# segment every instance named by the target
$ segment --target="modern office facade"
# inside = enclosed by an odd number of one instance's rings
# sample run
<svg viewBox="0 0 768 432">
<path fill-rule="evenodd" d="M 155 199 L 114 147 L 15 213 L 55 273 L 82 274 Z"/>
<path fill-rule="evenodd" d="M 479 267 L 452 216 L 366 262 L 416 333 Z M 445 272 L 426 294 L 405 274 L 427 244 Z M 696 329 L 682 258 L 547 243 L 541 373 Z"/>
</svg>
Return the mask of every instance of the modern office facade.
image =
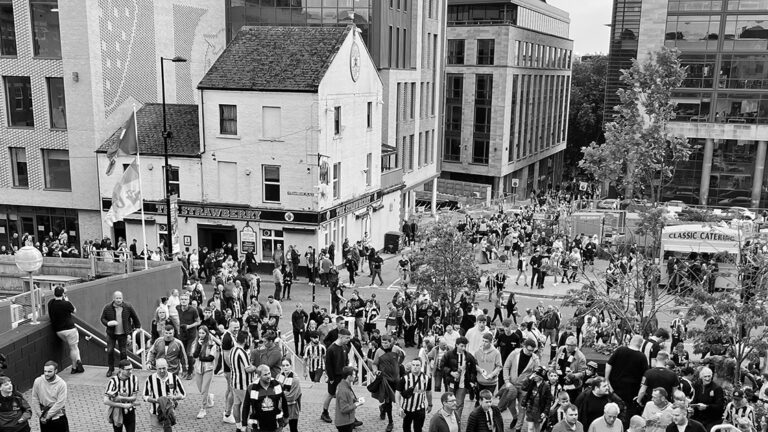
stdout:
<svg viewBox="0 0 768 432">
<path fill-rule="evenodd" d="M 441 178 L 490 185 L 494 196 L 513 193 L 525 198 L 532 190 L 542 190 L 561 181 L 563 153 L 566 143 L 573 43 L 568 37 L 569 21 L 568 14 L 539 0 L 476 1 L 466 0 L 449 0 L 447 23 L 445 114 Z"/>
<path fill-rule="evenodd" d="M 768 21 L 768 0 L 644 0 L 642 4 L 636 56 L 645 59 L 649 53 L 665 46 L 680 49 L 682 63 L 688 67 L 688 75 L 682 87 L 674 92 L 674 100 L 677 104 L 677 118 L 672 127 L 673 131 L 692 140 L 698 147 L 689 161 L 677 167 L 674 180 L 663 192 L 664 200 L 679 199 L 687 203 L 717 206 L 768 207 L 768 192 L 765 168 L 768 145 L 768 33 L 764 22 Z M 614 15 L 614 37 L 625 25 L 621 16 Z M 633 18 L 626 26 L 634 28 L 636 24 Z"/>
<path fill-rule="evenodd" d="M 29 233 L 40 243 L 48 236 L 66 233 L 70 243 L 79 248 L 83 242 L 111 234 L 102 224 L 96 149 L 129 117 L 134 103 L 156 102 L 161 98 L 159 57 L 181 55 L 190 61 L 166 68 L 166 91 L 168 101 L 195 102 L 195 85 L 225 46 L 224 5 L 219 1 L 172 0 L 168 2 L 91 0 L 1 0 L 0 5 L 0 148 L 0 245 L 17 244 L 14 234 Z"/>
<path fill-rule="evenodd" d="M 443 66 L 443 47 L 446 0 L 346 0 L 342 1 L 312 0 L 277 2 L 266 0 L 227 0 L 227 34 L 229 39 L 243 26 L 274 25 L 309 26 L 336 26 L 354 23 L 360 30 L 362 39 L 378 69 L 383 84 L 382 135 L 381 169 L 383 194 L 398 193 L 401 217 L 406 218 L 415 211 L 416 190 L 421 190 L 438 176 L 437 145 L 439 137 Z"/>
</svg>

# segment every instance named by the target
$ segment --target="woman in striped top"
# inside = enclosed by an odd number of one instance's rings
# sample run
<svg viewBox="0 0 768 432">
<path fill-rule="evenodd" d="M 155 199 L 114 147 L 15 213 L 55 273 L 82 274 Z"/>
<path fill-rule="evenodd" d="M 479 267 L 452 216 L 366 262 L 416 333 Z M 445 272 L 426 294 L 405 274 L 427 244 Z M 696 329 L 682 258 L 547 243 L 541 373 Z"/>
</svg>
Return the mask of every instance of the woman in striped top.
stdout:
<svg viewBox="0 0 768 432">
<path fill-rule="evenodd" d="M 202 324 L 198 329 L 198 337 L 193 346 L 193 357 L 197 360 L 194 365 L 194 374 L 196 385 L 202 396 L 202 406 L 196 418 L 200 419 L 204 418 L 207 413 L 206 409 L 213 407 L 213 394 L 209 392 L 211 381 L 217 358 L 219 349 L 218 345 L 212 338 L 208 328 Z"/>
<path fill-rule="evenodd" d="M 281 365 L 282 369 L 280 374 L 276 378 L 283 388 L 287 402 L 288 408 L 288 416 L 287 418 L 289 426 L 291 432 L 298 432 L 298 427 L 299 415 L 301 411 L 301 399 L 302 393 L 299 380 L 293 371 L 293 366 L 290 358 L 284 358 Z"/>
</svg>

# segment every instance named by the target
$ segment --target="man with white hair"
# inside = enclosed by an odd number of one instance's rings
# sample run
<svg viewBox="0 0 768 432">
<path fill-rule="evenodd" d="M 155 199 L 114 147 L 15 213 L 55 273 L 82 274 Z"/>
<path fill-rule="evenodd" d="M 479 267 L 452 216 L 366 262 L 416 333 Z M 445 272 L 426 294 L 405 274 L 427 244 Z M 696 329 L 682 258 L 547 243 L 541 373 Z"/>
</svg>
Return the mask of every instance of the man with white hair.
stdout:
<svg viewBox="0 0 768 432">
<path fill-rule="evenodd" d="M 604 415 L 594 420 L 590 425 L 587 432 L 623 432 L 623 426 L 621 421 L 616 421 L 620 411 L 619 406 L 615 403 L 607 403 L 604 408 Z"/>
<path fill-rule="evenodd" d="M 145 383 L 143 397 L 145 401 L 150 403 L 150 426 L 152 431 L 163 431 L 163 423 L 158 419 L 158 414 L 160 407 L 158 402 L 161 397 L 166 397 L 173 401 L 183 400 L 186 395 L 182 382 L 177 375 L 168 371 L 168 366 L 167 362 L 164 358 L 156 359 L 156 372 L 147 377 Z"/>
<path fill-rule="evenodd" d="M 696 387 L 694 397 L 690 405 L 693 410 L 692 419 L 701 423 L 706 430 L 710 430 L 715 425 L 719 424 L 722 418 L 725 404 L 723 388 L 713 381 L 713 372 L 709 367 L 704 367 L 699 371 L 700 382 Z"/>
</svg>

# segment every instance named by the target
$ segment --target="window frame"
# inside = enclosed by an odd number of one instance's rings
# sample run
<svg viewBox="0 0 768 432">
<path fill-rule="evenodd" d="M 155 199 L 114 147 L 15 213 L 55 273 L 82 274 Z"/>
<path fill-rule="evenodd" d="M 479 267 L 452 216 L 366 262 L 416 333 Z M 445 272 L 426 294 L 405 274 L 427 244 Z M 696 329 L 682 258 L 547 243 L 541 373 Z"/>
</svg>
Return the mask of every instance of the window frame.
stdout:
<svg viewBox="0 0 768 432">
<path fill-rule="evenodd" d="M 46 77 L 46 81 L 48 105 L 49 123 L 49 127 L 54 130 L 67 130 L 66 105 L 66 101 L 64 81 L 63 77 Z M 57 126 L 54 125 L 54 106 L 53 95 L 51 91 L 53 81 L 60 81 L 62 93 L 61 93 L 63 113 L 63 119 L 64 123 L 63 127 Z"/>
<path fill-rule="evenodd" d="M 7 126 L 10 128 L 22 128 L 31 129 L 35 127 L 34 116 L 34 107 L 31 88 L 31 77 L 27 76 L 8 75 L 3 77 L 3 82 L 6 99 L 6 108 Z M 12 112 L 25 111 L 25 108 L 19 109 L 15 107 L 17 101 L 21 101 L 21 105 L 29 104 L 31 124 L 20 125 L 14 124 Z M 13 89 L 9 86 L 10 82 L 18 79 L 22 80 L 26 79 L 26 96 L 24 93 L 24 86 L 20 86 L 14 85 Z M 21 97 L 17 97 L 17 89 L 22 91 Z"/>
<path fill-rule="evenodd" d="M 281 203 L 281 178 L 280 165 L 262 164 L 262 201 L 265 203 Z M 277 194 L 278 198 L 276 201 L 267 199 L 267 189 L 269 186 L 270 188 L 277 187 Z M 273 168 L 277 168 L 277 181 L 267 179 L 267 170 Z"/>
<path fill-rule="evenodd" d="M 219 104 L 219 135 L 228 136 L 238 136 L 237 129 L 238 131 L 237 116 L 237 105 L 231 104 Z M 225 108 L 229 108 L 233 108 L 234 113 L 234 117 L 232 119 L 225 115 Z M 225 131 L 225 124 L 234 124 L 234 132 L 229 132 Z"/>
<path fill-rule="evenodd" d="M 7 33 L 5 28 L 0 27 L 0 56 L 7 57 L 17 57 L 18 53 L 18 48 L 16 34 L 16 24 L 14 12 L 13 1 L 11 0 L 2 0 L 0 3 L 0 10 L 10 7 L 10 14 L 12 19 L 12 40 L 8 39 L 5 35 Z M 5 52 L 6 41 L 13 45 L 13 53 Z M 8 36 L 11 36 L 9 33 Z"/>
<path fill-rule="evenodd" d="M 372 153 L 368 152 L 366 156 L 366 183 L 365 183 L 367 187 L 372 185 L 372 165 L 373 157 Z"/>
<path fill-rule="evenodd" d="M 332 175 L 331 179 L 332 189 L 332 199 L 340 199 L 341 193 L 341 183 L 342 171 L 341 162 L 335 162 L 332 167 Z"/>
<path fill-rule="evenodd" d="M 29 177 L 28 160 L 25 147 L 8 147 L 10 155 L 11 169 L 12 183 L 14 188 L 20 188 L 29 189 Z M 24 185 L 19 179 L 21 178 L 18 171 L 19 165 L 20 163 L 24 164 Z M 19 151 L 23 154 L 24 161 L 20 162 L 18 156 Z"/>
<path fill-rule="evenodd" d="M 57 0 L 29 0 L 30 27 L 33 58 L 48 59 L 62 59 L 61 34 L 61 22 L 58 18 L 58 11 L 59 5 Z M 52 10 L 57 8 L 56 14 L 57 18 L 58 50 L 58 55 L 40 55 L 40 47 L 37 41 L 47 39 L 37 39 L 35 30 L 40 26 L 35 26 L 35 4 L 42 5 L 54 5 L 49 12 L 54 13 Z M 46 21 L 46 33 L 50 32 Z"/>
<path fill-rule="evenodd" d="M 373 128 L 373 102 L 368 100 L 367 105 L 367 117 L 366 122 L 368 130 Z"/>
<path fill-rule="evenodd" d="M 447 65 L 464 65 L 466 61 L 466 39 L 447 39 Z M 458 51 L 459 45 L 461 53 L 459 55 Z M 462 61 L 458 62 L 459 57 Z M 455 46 L 451 45 L 455 44 Z M 456 61 L 452 61 L 455 59 Z"/>
<path fill-rule="evenodd" d="M 495 39 L 477 39 L 477 52 L 476 65 L 494 65 L 495 61 Z M 490 43 L 486 48 L 481 46 L 486 43 Z M 484 53 L 483 51 L 488 51 Z"/>
<path fill-rule="evenodd" d="M 43 164 L 43 169 L 45 185 L 45 190 L 66 191 L 72 191 L 71 182 L 71 168 L 69 165 L 69 150 L 53 149 L 41 149 Z M 49 164 L 50 164 L 49 159 L 50 160 L 49 156 L 53 152 L 62 152 L 66 153 L 67 157 L 66 161 L 68 166 L 69 176 L 69 187 L 56 187 L 51 185 L 51 170 Z M 56 160 L 65 160 L 60 158 Z"/>
<path fill-rule="evenodd" d="M 334 106 L 334 117 L 333 121 L 334 127 L 334 136 L 340 136 L 342 131 L 341 122 L 341 116 L 342 114 L 341 110 L 341 106 Z"/>
<path fill-rule="evenodd" d="M 173 195 L 175 190 L 176 195 L 181 199 L 180 190 L 180 177 L 179 166 L 171 165 L 163 166 L 163 170 L 164 182 L 165 180 L 165 176 L 168 175 L 167 185 L 170 190 L 170 194 Z"/>
</svg>

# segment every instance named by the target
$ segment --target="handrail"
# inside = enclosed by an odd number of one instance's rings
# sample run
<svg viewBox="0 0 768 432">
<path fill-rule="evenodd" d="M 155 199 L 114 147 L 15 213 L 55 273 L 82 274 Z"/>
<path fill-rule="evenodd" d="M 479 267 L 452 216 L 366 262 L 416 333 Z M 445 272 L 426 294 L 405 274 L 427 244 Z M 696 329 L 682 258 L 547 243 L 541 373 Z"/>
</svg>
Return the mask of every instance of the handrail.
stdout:
<svg viewBox="0 0 768 432">
<path fill-rule="evenodd" d="M 151 334 L 145 330 L 141 328 L 136 328 L 132 334 L 132 352 L 141 358 L 142 368 L 145 369 L 148 361 L 148 355 L 147 340 L 151 340 Z"/>
<path fill-rule="evenodd" d="M 352 361 L 358 365 L 358 370 L 361 366 L 366 372 L 366 375 L 368 379 L 368 384 L 374 380 L 374 374 L 367 364 L 361 353 L 359 353 L 357 349 L 352 345 L 350 343 L 350 354 L 352 357 Z"/>
<path fill-rule="evenodd" d="M 86 335 L 86 340 L 94 340 L 107 348 L 108 343 L 103 340 L 86 329 L 78 324 L 75 324 L 76 329 Z M 141 363 L 128 356 L 128 360 L 132 362 L 135 366 L 139 367 L 143 367 Z M 116 348 L 112 348 L 119 356 L 120 351 Z"/>
<path fill-rule="evenodd" d="M 281 340 L 281 344 L 283 348 L 291 355 L 292 363 L 294 366 L 294 370 L 296 373 L 295 369 L 297 364 L 301 365 L 303 373 L 306 368 L 306 365 L 302 357 L 297 354 L 288 344 L 286 341 Z"/>
</svg>

